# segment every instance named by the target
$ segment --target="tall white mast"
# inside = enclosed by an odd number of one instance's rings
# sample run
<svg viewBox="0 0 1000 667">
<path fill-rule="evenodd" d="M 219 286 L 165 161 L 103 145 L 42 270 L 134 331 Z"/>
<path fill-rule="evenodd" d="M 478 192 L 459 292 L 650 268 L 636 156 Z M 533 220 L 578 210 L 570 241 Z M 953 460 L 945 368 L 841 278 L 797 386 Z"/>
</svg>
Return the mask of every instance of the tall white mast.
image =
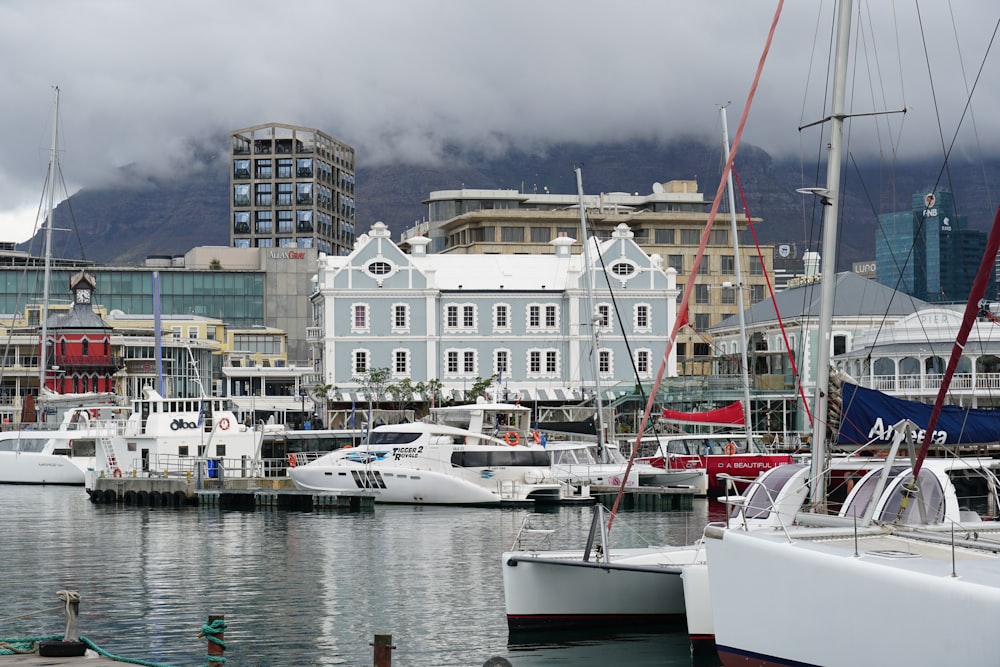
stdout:
<svg viewBox="0 0 1000 667">
<path fill-rule="evenodd" d="M 750 403 L 748 344 L 746 333 L 743 293 L 743 285 L 738 237 L 737 218 L 734 193 L 732 169 L 730 169 L 727 178 L 727 183 L 734 261 L 739 329 L 743 393 L 744 393 L 743 410 L 745 424 L 747 452 L 753 451 L 751 414 Z M 727 121 L 725 107 L 720 107 L 723 139 L 724 159 L 728 164 L 730 155 Z"/>
<path fill-rule="evenodd" d="M 839 3 L 836 50 L 827 171 L 825 191 L 819 192 L 824 206 L 821 269 L 821 294 L 817 341 L 817 363 L 814 399 L 811 474 L 813 482 L 811 500 L 814 507 L 819 508 L 825 504 L 826 484 L 824 474 L 826 454 L 826 447 L 832 318 L 835 293 L 837 230 L 840 192 L 841 156 L 848 56 L 852 8 L 850 0 L 843 0 Z"/>
<path fill-rule="evenodd" d="M 51 242 L 53 227 L 55 184 L 57 168 L 57 153 L 59 106 L 59 86 L 53 86 L 55 99 L 51 149 L 48 176 L 47 211 L 45 222 L 45 236 L 43 292 L 42 296 L 40 352 L 39 365 L 39 386 L 38 395 L 40 399 L 45 386 L 47 361 L 47 328 L 49 293 L 51 266 Z"/>
<path fill-rule="evenodd" d="M 582 182 L 582 172 L 580 168 L 575 168 L 578 191 L 581 232 L 581 238 L 583 245 L 584 270 L 587 287 L 587 304 L 594 356 L 593 362 L 595 390 L 595 403 L 597 410 L 598 450 L 602 461 L 606 458 L 604 437 L 603 408 L 602 399 L 603 395 L 600 377 L 600 355 L 598 329 L 600 321 L 595 309 L 593 279 L 589 250 L 589 242 L 587 231 L 584 194 Z"/>
</svg>

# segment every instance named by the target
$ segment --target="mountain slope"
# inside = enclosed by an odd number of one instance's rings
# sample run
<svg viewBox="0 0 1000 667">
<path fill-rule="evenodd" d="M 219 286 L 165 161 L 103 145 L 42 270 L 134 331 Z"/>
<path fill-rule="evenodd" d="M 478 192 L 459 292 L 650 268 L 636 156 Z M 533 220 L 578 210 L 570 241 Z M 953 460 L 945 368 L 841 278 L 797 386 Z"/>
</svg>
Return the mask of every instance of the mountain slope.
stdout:
<svg viewBox="0 0 1000 667">
<path fill-rule="evenodd" d="M 574 167 L 582 166 L 585 191 L 589 193 L 623 191 L 647 193 L 654 182 L 696 179 L 707 200 L 714 198 L 722 165 L 721 150 L 715 143 L 690 136 L 666 143 L 637 141 L 600 145 L 571 144 L 547 147 L 536 152 L 513 152 L 499 157 L 451 152 L 447 164 L 366 166 L 359 160 L 357 175 L 357 231 L 362 234 L 375 221 L 382 220 L 397 234 L 426 216 L 426 207 L 420 203 L 433 190 L 469 188 L 503 188 L 571 193 L 576 191 Z M 179 255 L 198 245 L 227 245 L 229 241 L 229 189 L 226 144 L 206 147 L 195 173 L 182 181 L 141 177 L 141 164 L 123 172 L 123 185 L 112 188 L 82 190 L 58 206 L 55 216 L 55 227 L 76 231 L 56 235 L 53 256 L 88 259 L 103 264 L 140 264 L 148 255 Z M 735 168 L 751 214 L 765 221 L 756 229 L 762 242 L 800 243 L 815 247 L 821 234 L 819 222 L 822 212 L 815 198 L 796 194 L 795 188 L 814 185 L 825 177 L 822 167 L 802 176 L 799 164 L 792 160 L 776 160 L 764 151 L 748 145 L 741 146 Z M 875 166 L 855 166 L 845 175 L 839 266 L 848 268 L 852 261 L 873 259 L 878 212 L 909 209 L 911 194 L 931 189 L 941 165 L 929 163 L 897 165 L 890 179 Z M 973 228 L 985 228 L 994 215 L 986 186 L 1000 175 L 1000 164 L 993 162 L 985 167 L 953 163 L 949 171 L 957 201 Z M 33 251 L 41 255 L 40 238 L 31 241 Z"/>
</svg>

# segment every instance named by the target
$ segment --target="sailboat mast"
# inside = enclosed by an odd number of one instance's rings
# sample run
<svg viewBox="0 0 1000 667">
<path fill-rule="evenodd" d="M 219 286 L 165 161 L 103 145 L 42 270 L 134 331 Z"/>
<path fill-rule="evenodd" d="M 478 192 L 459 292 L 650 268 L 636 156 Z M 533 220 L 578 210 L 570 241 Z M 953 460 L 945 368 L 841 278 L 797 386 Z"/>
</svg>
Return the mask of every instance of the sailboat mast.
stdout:
<svg viewBox="0 0 1000 667">
<path fill-rule="evenodd" d="M 836 53 L 834 70 L 829 147 L 825 192 L 820 193 L 824 207 L 821 270 L 821 293 L 817 340 L 817 360 L 814 399 L 811 474 L 812 478 L 811 499 L 814 508 L 820 508 L 825 504 L 826 482 L 823 473 L 825 469 L 832 320 L 835 291 L 837 232 L 840 193 L 841 153 L 852 8 L 851 0 L 841 0 L 838 8 Z"/>
<path fill-rule="evenodd" d="M 42 297 L 42 304 L 40 317 L 41 323 L 41 329 L 39 367 L 39 386 L 38 395 L 40 399 L 46 382 L 47 354 L 47 327 L 51 264 L 51 244 L 53 225 L 55 186 L 57 159 L 58 126 L 59 110 L 59 86 L 53 86 L 55 98 L 51 147 L 48 176 L 47 211 L 45 223 L 43 290 Z"/>
<path fill-rule="evenodd" d="M 595 357 L 594 362 L 595 404 L 597 408 L 598 454 L 603 461 L 606 457 L 604 437 L 603 408 L 602 400 L 603 394 L 600 379 L 600 352 L 598 344 L 598 327 L 600 322 L 595 309 L 593 279 L 589 251 L 589 243 L 587 231 L 584 194 L 582 182 L 582 171 L 578 166 L 575 170 L 578 191 L 581 232 L 583 247 L 584 270 L 587 288 L 587 304 L 592 341 L 593 352 Z"/>
<path fill-rule="evenodd" d="M 739 327 L 742 379 L 744 397 L 743 404 L 743 411 L 747 452 L 753 452 L 752 433 L 752 425 L 750 411 L 750 398 L 748 344 L 746 333 L 743 292 L 744 283 L 742 279 L 741 266 L 738 238 L 737 217 L 735 203 L 732 169 L 727 173 L 727 186 L 730 215 L 732 241 L 734 252 L 734 267 L 736 283 L 737 307 Z M 723 141 L 724 159 L 728 164 L 730 156 L 730 150 L 728 134 L 727 119 L 725 107 L 720 107 Z"/>
</svg>

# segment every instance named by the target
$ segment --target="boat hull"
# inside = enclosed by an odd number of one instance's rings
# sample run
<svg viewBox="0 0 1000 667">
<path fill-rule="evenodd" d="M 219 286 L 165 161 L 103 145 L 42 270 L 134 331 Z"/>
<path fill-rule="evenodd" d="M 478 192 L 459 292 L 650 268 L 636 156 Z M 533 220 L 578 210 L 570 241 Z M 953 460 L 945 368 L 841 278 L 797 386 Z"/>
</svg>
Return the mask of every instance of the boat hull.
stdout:
<svg viewBox="0 0 1000 667">
<path fill-rule="evenodd" d="M 497 506 L 509 503 L 530 503 L 536 498 L 558 500 L 560 491 L 559 484 L 535 485 L 510 481 L 492 480 L 492 484 L 486 485 L 459 478 L 454 475 L 423 469 L 395 466 L 382 468 L 359 465 L 321 465 L 316 463 L 291 469 L 290 474 L 296 486 L 304 490 L 326 492 L 354 492 L 360 490 L 368 490 L 376 492 L 375 501 L 381 503 Z"/>
<path fill-rule="evenodd" d="M 94 466 L 94 458 L 72 458 L 67 456 L 50 454 L 17 452 L 0 452 L 0 483 L 7 484 L 84 486 L 86 468 Z"/>
<path fill-rule="evenodd" d="M 791 530 L 788 535 L 757 531 L 706 531 L 710 587 L 718 652 L 725 665 L 824 665 L 829 667 L 900 664 L 980 664 L 995 651 L 995 620 L 1000 614 L 1000 570 L 996 554 L 950 546 L 895 536 L 853 536 L 853 529 L 844 529 L 839 537 L 827 535 L 820 539 L 804 539 Z M 956 559 L 952 576 L 952 553 Z M 875 624 L 865 631 L 865 623 Z"/>
<path fill-rule="evenodd" d="M 583 551 L 506 552 L 501 557 L 508 627 L 512 631 L 569 629 L 596 626 L 667 626 L 684 621 L 684 598 L 680 575 L 684 564 L 696 558 L 699 550 L 685 547 L 622 549 L 611 553 L 610 563 L 583 562 Z"/>
</svg>

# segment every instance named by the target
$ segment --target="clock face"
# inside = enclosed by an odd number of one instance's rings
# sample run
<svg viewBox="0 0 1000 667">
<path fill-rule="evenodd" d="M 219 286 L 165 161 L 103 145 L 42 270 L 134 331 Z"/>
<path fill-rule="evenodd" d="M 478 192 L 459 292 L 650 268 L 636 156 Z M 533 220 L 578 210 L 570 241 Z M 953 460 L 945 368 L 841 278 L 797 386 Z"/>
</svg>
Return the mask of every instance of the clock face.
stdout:
<svg viewBox="0 0 1000 667">
<path fill-rule="evenodd" d="M 91 291 L 88 289 L 78 289 L 76 292 L 76 302 L 82 304 L 89 304 L 91 301 Z"/>
</svg>

